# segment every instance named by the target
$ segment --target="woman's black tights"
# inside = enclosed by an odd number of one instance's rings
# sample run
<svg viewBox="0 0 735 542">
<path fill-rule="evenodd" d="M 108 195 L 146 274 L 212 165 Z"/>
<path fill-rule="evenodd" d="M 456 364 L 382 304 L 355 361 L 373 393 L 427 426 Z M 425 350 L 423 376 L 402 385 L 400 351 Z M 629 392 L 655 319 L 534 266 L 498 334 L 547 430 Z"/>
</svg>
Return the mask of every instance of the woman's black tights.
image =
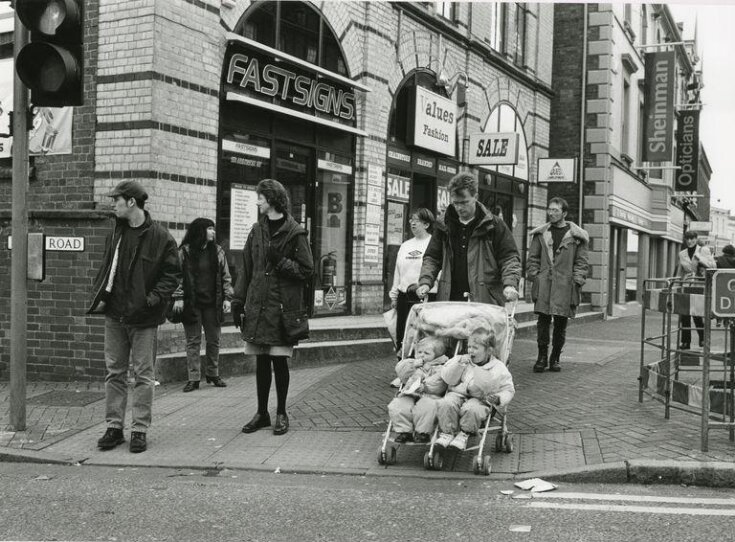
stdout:
<svg viewBox="0 0 735 542">
<path fill-rule="evenodd" d="M 270 388 L 272 379 L 271 374 L 271 363 L 275 376 L 275 382 L 277 397 L 277 414 L 285 414 L 288 391 L 290 382 L 290 378 L 287 361 L 288 356 L 273 356 L 265 355 L 256 355 L 256 382 L 257 390 L 258 412 L 262 414 L 267 413 Z"/>
</svg>

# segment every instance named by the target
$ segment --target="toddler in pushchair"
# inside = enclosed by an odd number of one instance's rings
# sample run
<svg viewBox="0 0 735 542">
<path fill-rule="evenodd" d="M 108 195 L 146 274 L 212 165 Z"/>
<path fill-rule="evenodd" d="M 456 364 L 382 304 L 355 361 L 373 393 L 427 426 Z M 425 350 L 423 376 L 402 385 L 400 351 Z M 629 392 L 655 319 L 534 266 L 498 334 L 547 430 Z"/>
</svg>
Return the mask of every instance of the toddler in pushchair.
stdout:
<svg viewBox="0 0 735 542">
<path fill-rule="evenodd" d="M 449 360 L 444 354 L 445 350 L 444 341 L 438 337 L 427 336 L 420 340 L 416 347 L 415 358 L 407 358 L 398 362 L 396 366 L 396 372 L 402 384 L 397 396 L 389 403 L 388 410 L 391 422 L 396 433 L 395 442 L 400 443 L 413 441 L 421 443 L 429 442 L 437 418 L 437 403 L 444 395 L 448 387 L 441 375 L 442 366 Z"/>
<path fill-rule="evenodd" d="M 430 449 L 424 454 L 424 468 L 438 470 L 442 468 L 444 455 L 449 449 L 478 451 L 474 463 L 474 473 L 490 474 L 490 455 L 483 455 L 485 442 L 488 432 L 496 430 L 495 451 L 512 452 L 512 445 L 506 422 L 506 408 L 514 393 L 512 378 L 506 366 L 509 357 L 515 330 L 514 309 L 509 313 L 504 307 L 468 302 L 437 302 L 416 305 L 412 308 L 407 322 L 402 354 L 404 358 L 397 366 L 414 367 L 419 365 L 410 359 L 414 349 L 418 350 L 418 345 L 438 345 L 438 341 L 453 349 L 454 357 L 446 362 L 432 364 L 433 397 L 426 397 L 426 388 L 406 420 L 400 421 L 395 414 L 397 404 L 409 405 L 409 401 L 401 398 L 411 396 L 410 377 L 401 378 L 403 385 L 389 407 L 390 419 L 378 457 L 379 464 L 395 464 L 398 448 L 403 445 L 428 444 Z M 481 438 L 477 446 L 467 447 L 469 436 L 475 433 Z M 419 409 L 421 426 L 416 425 L 416 405 L 423 402 L 426 411 Z M 434 358 L 441 357 L 437 347 L 431 352 Z M 436 398 L 442 388 L 449 390 L 440 398 Z M 430 431 L 434 434 L 427 439 L 426 431 Z M 411 436 L 411 419 L 415 433 Z M 491 427 L 492 419 L 500 422 Z"/>
</svg>

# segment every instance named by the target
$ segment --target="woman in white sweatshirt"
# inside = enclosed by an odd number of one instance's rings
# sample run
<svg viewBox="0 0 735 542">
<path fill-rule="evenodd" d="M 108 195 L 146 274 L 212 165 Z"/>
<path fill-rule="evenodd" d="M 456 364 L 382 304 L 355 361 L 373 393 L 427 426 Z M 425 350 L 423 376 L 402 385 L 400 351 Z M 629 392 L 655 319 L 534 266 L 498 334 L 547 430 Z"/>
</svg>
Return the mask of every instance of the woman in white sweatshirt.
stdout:
<svg viewBox="0 0 735 542">
<path fill-rule="evenodd" d="M 389 294 L 391 301 L 391 307 L 396 309 L 397 315 L 396 329 L 397 351 L 401 353 L 402 343 L 406 321 L 411 307 L 420 300 L 415 294 L 421 268 L 424 253 L 431 239 L 431 232 L 434 221 L 434 215 L 429 209 L 419 208 L 410 215 L 409 224 L 413 236 L 400 246 L 397 256 L 393 284 Z M 436 284 L 430 292 L 430 296 L 436 293 Z"/>
</svg>

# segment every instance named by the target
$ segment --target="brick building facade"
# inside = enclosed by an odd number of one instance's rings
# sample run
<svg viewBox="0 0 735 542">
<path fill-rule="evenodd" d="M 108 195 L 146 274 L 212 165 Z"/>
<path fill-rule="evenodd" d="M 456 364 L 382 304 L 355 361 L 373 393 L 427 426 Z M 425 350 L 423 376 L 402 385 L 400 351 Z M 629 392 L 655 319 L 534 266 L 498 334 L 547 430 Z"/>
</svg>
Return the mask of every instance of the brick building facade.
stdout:
<svg viewBox="0 0 735 542">
<path fill-rule="evenodd" d="M 188 223 L 200 215 L 217 219 L 219 242 L 226 246 L 236 274 L 241 241 L 253 216 L 252 189 L 259 179 L 271 176 L 283 181 L 291 193 L 293 215 L 309 229 L 318 270 L 312 294 L 316 315 L 378 313 L 384 309 L 396 249 L 406 237 L 409 210 L 422 205 L 440 213 L 447 202 L 446 183 L 454 172 L 471 168 L 481 178 L 481 200 L 504 215 L 523 251 L 529 229 L 545 220 L 546 190 L 535 185 L 536 160 L 547 155 L 550 143 L 553 6 L 549 4 L 414 2 L 252 2 L 244 0 L 85 0 L 85 105 L 74 109 L 72 154 L 33 158 L 29 193 L 30 231 L 84 238 L 84 252 L 47 252 L 45 281 L 29 284 L 28 377 L 59 380 L 103 377 L 102 319 L 83 314 L 111 217 L 105 194 L 122 179 L 134 179 L 145 185 L 150 195 L 146 208 L 180 240 Z M 7 379 L 9 330 L 10 178 L 0 181 L 0 378 Z M 521 147 L 516 165 L 469 165 L 470 136 L 516 133 Z M 436 135 L 437 145 L 419 138 L 415 102 L 426 98 L 453 113 L 448 134 Z"/>
<path fill-rule="evenodd" d="M 710 171 L 703 148 L 701 153 L 697 191 L 700 198 L 681 197 L 674 193 L 674 159 L 676 152 L 674 137 L 669 143 L 673 146 L 671 162 L 644 162 L 643 145 L 645 52 L 674 50 L 676 54 L 674 104 L 678 112 L 697 102 L 695 81 L 702 76 L 696 69 L 696 44 L 682 40 L 682 30 L 665 4 L 555 4 L 553 78 L 554 96 L 552 100 L 550 157 L 583 157 L 582 184 L 549 185 L 549 195 L 560 195 L 569 201 L 572 215 L 581 216 L 581 224 L 590 234 L 590 273 L 582 298 L 612 314 L 616 305 L 640 298 L 644 278 L 670 276 L 674 273 L 684 230 L 690 220 L 701 220 L 708 208 Z"/>
</svg>

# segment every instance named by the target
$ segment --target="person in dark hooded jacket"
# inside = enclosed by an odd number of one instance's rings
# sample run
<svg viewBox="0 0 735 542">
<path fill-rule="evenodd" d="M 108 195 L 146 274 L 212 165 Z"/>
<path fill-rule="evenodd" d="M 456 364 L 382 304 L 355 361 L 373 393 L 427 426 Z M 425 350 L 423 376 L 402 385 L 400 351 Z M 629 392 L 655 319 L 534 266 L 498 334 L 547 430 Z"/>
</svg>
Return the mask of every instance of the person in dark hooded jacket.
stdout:
<svg viewBox="0 0 735 542">
<path fill-rule="evenodd" d="M 297 341 L 289 340 L 284 324 L 284 316 L 305 310 L 305 290 L 307 281 L 313 274 L 313 258 L 306 230 L 296 222 L 289 212 L 290 207 L 288 195 L 283 185 L 274 179 L 263 179 L 257 186 L 259 218 L 250 231 L 243 250 L 241 271 L 237 278 L 231 307 L 235 324 L 240 330 L 245 343 L 245 354 L 256 355 L 256 380 L 258 408 L 256 414 L 241 430 L 247 434 L 271 425 L 268 402 L 271 380 L 271 365 L 275 376 L 277 399 L 276 423 L 273 430 L 274 435 L 282 435 L 288 431 L 289 423 L 286 411 L 286 402 L 290 379 L 287 362 Z"/>
<path fill-rule="evenodd" d="M 717 268 L 720 269 L 735 268 L 735 246 L 729 244 L 722 248 L 722 254 L 715 258 Z"/>
</svg>

